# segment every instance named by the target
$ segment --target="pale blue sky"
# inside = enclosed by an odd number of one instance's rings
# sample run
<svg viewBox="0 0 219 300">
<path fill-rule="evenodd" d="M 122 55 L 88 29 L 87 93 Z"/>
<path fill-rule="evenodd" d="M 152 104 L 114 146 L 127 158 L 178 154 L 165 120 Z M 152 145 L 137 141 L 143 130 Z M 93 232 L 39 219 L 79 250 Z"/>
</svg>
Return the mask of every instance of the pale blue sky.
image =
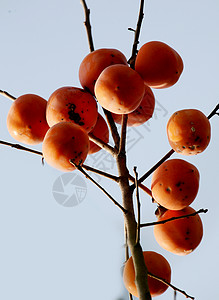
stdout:
<svg viewBox="0 0 219 300">
<path fill-rule="evenodd" d="M 64 207 L 57 203 L 52 194 L 53 184 L 62 173 L 46 165 L 42 167 L 40 157 L 20 151 L 1 146 L 0 151 L 1 173 L 0 229 L 0 279 L 1 283 L 0 300 L 61 300 L 80 299 L 111 300 L 128 299 L 128 295 L 123 286 L 121 268 L 124 258 L 123 221 L 121 212 L 91 183 L 87 181 L 87 193 L 82 203 L 76 207 Z M 145 17 L 140 38 L 140 45 L 150 40 L 159 40 L 167 43 L 178 51 L 184 60 L 185 68 L 179 82 L 172 88 L 154 91 L 157 100 L 156 115 L 147 125 L 129 132 L 131 148 L 128 152 L 128 164 L 131 170 L 136 164 L 140 175 L 147 170 L 170 149 L 166 136 L 165 127 L 169 117 L 177 110 L 185 108 L 198 108 L 208 115 L 218 102 L 219 96 L 218 82 L 219 24 L 219 2 L 215 0 L 204 1 L 192 0 L 177 1 L 173 0 L 154 0 L 145 2 Z M 79 0 L 30 0 L 0 0 L 0 32 L 1 38 L 0 61 L 0 89 L 5 90 L 17 97 L 26 93 L 35 93 L 47 99 L 54 90 L 62 86 L 70 85 L 79 87 L 78 70 L 81 61 L 89 50 L 83 22 L 85 17 Z M 197 197 L 192 206 L 196 209 L 209 208 L 208 214 L 201 216 L 204 226 L 204 237 L 200 246 L 191 254 L 185 257 L 178 257 L 160 248 L 154 239 L 152 228 L 143 229 L 141 239 L 144 250 L 155 250 L 167 258 L 172 268 L 172 283 L 200 300 L 219 298 L 217 275 L 216 271 L 219 265 L 218 253 L 219 241 L 217 230 L 219 226 L 218 209 L 219 145 L 218 130 L 219 119 L 215 117 L 211 120 L 212 128 L 212 140 L 207 150 L 201 155 L 194 157 L 183 157 L 174 154 L 174 158 L 183 158 L 196 165 L 201 174 L 200 189 Z M 117 48 L 129 58 L 133 40 L 133 33 L 128 31 L 127 27 L 135 27 L 138 13 L 139 1 L 111 0 L 91 0 L 86 2 L 91 10 L 91 18 L 95 48 L 108 47 Z M 14 142 L 7 132 L 6 117 L 11 104 L 9 100 L 1 96 L 0 139 Z M 148 196 L 141 193 L 142 203 L 142 221 L 155 221 L 153 214 L 155 207 Z M 115 165 L 104 155 L 97 158 L 89 158 L 88 163 L 95 166 L 101 165 L 112 173 L 116 172 Z M 101 183 L 120 201 L 119 191 L 111 182 L 102 179 Z M 157 300 L 173 300 L 173 291 L 170 289 Z M 177 300 L 185 299 L 183 295 L 178 295 Z M 150 177 L 145 184 L 150 187 Z M 41 150 L 41 145 L 34 148 Z M 133 141 L 139 141 L 134 145 Z"/>
</svg>

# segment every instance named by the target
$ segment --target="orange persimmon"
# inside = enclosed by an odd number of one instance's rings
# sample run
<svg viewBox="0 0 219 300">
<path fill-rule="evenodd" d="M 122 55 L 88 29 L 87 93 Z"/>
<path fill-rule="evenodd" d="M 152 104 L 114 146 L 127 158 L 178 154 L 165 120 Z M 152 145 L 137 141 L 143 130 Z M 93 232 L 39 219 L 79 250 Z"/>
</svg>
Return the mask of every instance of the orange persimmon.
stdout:
<svg viewBox="0 0 219 300">
<path fill-rule="evenodd" d="M 210 141 L 211 133 L 211 126 L 209 121 L 207 117 L 200 111 L 196 109 L 185 109 L 176 112 L 171 116 L 167 124 L 167 134 L 170 145 L 175 151 L 181 154 L 186 155 L 195 155 L 204 151 L 208 145 Z"/>
<path fill-rule="evenodd" d="M 155 98 L 153 93 L 151 89 L 146 84 L 145 86 L 145 92 L 143 97 L 138 107 L 132 112 L 128 114 L 127 126 L 131 127 L 138 126 L 142 125 L 143 124 L 152 117 L 154 111 L 155 103 Z M 112 113 L 113 118 L 116 123 L 121 124 L 122 120 L 122 115 Z"/>
<path fill-rule="evenodd" d="M 158 41 L 151 41 L 146 43 L 140 48 L 136 58 L 135 65 L 135 69 L 141 76 L 146 84 L 152 88 L 166 88 L 171 86 L 175 84 L 178 80 L 183 70 L 183 63 L 182 59 L 178 53 L 172 48 L 168 45 L 162 42 Z"/>
<path fill-rule="evenodd" d="M 49 127 L 46 120 L 46 111 L 47 101 L 41 97 L 37 95 L 33 94 L 26 94 L 17 98 L 12 104 L 9 110 L 7 117 L 7 127 L 10 134 L 14 139 L 25 144 L 32 145 L 41 143 Z"/>
<path fill-rule="evenodd" d="M 47 132 L 43 141 L 42 148 L 43 156 L 46 162 L 53 167 L 64 172 L 69 172 L 74 170 L 75 168 L 70 162 L 71 158 L 76 164 L 83 163 L 87 156 L 89 149 L 89 140 L 87 132 L 78 125 L 70 122 L 61 122 L 52 126 Z"/>
<path fill-rule="evenodd" d="M 148 271 L 149 272 L 158 277 L 163 279 L 169 283 L 170 283 L 171 279 L 171 269 L 170 265 L 166 259 L 160 254 L 156 252 L 152 251 L 143 251 L 144 260 Z M 124 284 L 129 293 L 138 298 L 137 288 L 135 284 L 135 273 L 133 261 L 133 257 L 130 257 L 125 264 L 123 275 Z M 149 276 L 147 278 L 148 282 L 149 290 L 152 297 L 160 295 L 167 290 L 168 286 L 157 279 L 153 278 Z"/>
<path fill-rule="evenodd" d="M 88 92 L 82 89 L 75 87 L 61 87 L 52 93 L 52 94 L 49 98 L 47 106 L 46 115 L 47 121 L 50 127 L 56 124 L 56 123 L 68 121 L 79 125 L 88 132 L 92 130 L 96 123 L 98 114 L 96 101 L 92 95 Z"/>
<path fill-rule="evenodd" d="M 167 209 L 175 210 L 179 210 L 184 208 L 192 203 L 196 196 L 198 192 L 199 186 L 199 172 L 197 168 L 193 165 L 185 160 L 179 159 L 169 159 L 163 163 L 156 169 L 152 175 L 151 188 L 152 196 L 156 202 Z"/>
<path fill-rule="evenodd" d="M 156 240 L 161 247 L 170 252 L 179 255 L 186 255 L 194 251 L 200 243 L 202 239 L 203 235 L 203 227 L 202 222 L 200 217 L 197 213 L 196 215 L 188 217 L 167 222 L 163 224 L 158 224 L 154 226 L 154 235 Z M 169 220 L 167 219 L 188 215 L 196 212 L 192 207 L 189 206 L 181 210 L 168 210 L 159 217 L 157 221 Z"/>
<path fill-rule="evenodd" d="M 79 79 L 82 86 L 85 90 L 89 90 L 94 96 L 94 87 L 97 79 L 102 71 L 107 67 L 111 65 L 117 64 L 121 64 L 128 65 L 127 62 L 126 58 L 123 53 L 116 49 L 101 48 L 103 49 L 98 49 L 88 54 L 82 61 L 79 68 Z"/>
<path fill-rule="evenodd" d="M 125 114 L 129 113 L 133 111 L 137 108 L 141 101 L 143 97 L 145 89 L 143 80 L 137 72 L 128 66 L 120 64 L 116 64 L 108 67 L 102 71 L 96 82 L 95 87 L 95 95 L 100 105 L 109 111 L 114 113 L 121 114 Z"/>
</svg>

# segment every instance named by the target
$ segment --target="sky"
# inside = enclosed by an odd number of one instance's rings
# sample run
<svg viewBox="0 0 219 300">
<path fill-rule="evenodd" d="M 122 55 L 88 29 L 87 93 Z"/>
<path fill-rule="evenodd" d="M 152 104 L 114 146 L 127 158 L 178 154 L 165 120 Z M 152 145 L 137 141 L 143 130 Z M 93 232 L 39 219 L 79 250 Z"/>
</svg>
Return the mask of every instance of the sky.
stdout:
<svg viewBox="0 0 219 300">
<path fill-rule="evenodd" d="M 1 284 L 0 299 L 45 300 L 50 299 L 57 300 L 84 299 L 126 300 L 129 296 L 122 283 L 122 268 L 125 256 L 122 212 L 104 195 L 79 173 L 63 173 L 47 165 L 43 166 L 39 156 L 10 148 L 2 145 L 0 149 L 1 176 L 0 227 L 0 280 Z M 139 46 L 151 40 L 163 41 L 175 49 L 184 60 L 184 70 L 178 83 L 171 88 L 153 91 L 156 98 L 156 106 L 153 118 L 143 126 L 128 131 L 128 165 L 131 173 L 135 165 L 141 175 L 157 162 L 160 158 L 170 150 L 166 134 L 166 124 L 170 116 L 177 110 L 188 108 L 196 108 L 208 115 L 219 101 L 218 79 L 219 27 L 219 2 L 215 0 L 203 1 L 145 0 L 145 16 L 142 27 Z M 64 86 L 80 86 L 78 71 L 81 61 L 89 52 L 86 34 L 83 23 L 84 19 L 83 10 L 79 0 L 0 0 L 0 31 L 1 37 L 0 60 L 0 89 L 8 92 L 16 97 L 28 93 L 34 93 L 46 99 L 58 88 Z M 197 299 L 202 300 L 219 297 L 217 271 L 219 264 L 218 252 L 219 242 L 217 231 L 219 220 L 217 214 L 218 204 L 219 150 L 218 117 L 211 119 L 212 137 L 208 148 L 201 155 L 186 157 L 174 154 L 173 158 L 182 158 L 194 164 L 200 172 L 200 187 L 197 197 L 191 206 L 195 209 L 208 208 L 208 213 L 201 216 L 204 228 L 204 234 L 202 242 L 194 252 L 184 257 L 177 256 L 162 249 L 155 241 L 152 228 L 143 229 L 141 233 L 141 243 L 144 250 L 156 251 L 164 256 L 170 263 L 172 270 L 172 283 Z M 130 58 L 134 32 L 128 31 L 128 27 L 135 28 L 140 1 L 110 0 L 88 0 L 87 4 L 91 11 L 91 21 L 95 48 L 115 48 L 123 52 L 126 57 Z M 115 162 L 102 151 L 96 155 L 88 157 L 86 163 L 116 175 Z M 0 95 L 0 140 L 16 143 L 7 131 L 6 120 L 11 101 Z M 155 221 L 154 211 L 156 207 L 148 196 L 141 192 L 141 217 L 144 222 Z M 109 180 L 94 176 L 115 198 L 121 201 L 120 190 Z M 156 300 L 166 300 L 173 299 L 173 292 L 170 288 Z M 177 300 L 185 299 L 184 295 L 178 294 Z M 144 183 L 150 188 L 150 177 Z M 41 144 L 32 148 L 41 151 Z"/>
</svg>

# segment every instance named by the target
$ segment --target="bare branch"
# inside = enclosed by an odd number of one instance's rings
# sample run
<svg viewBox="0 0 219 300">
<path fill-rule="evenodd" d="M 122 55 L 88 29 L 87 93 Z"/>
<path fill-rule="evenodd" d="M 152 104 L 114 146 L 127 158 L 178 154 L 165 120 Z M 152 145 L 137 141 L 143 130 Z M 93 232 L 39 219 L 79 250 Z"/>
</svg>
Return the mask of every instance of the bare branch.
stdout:
<svg viewBox="0 0 219 300">
<path fill-rule="evenodd" d="M 218 115 L 219 117 L 219 104 L 217 104 L 213 111 L 209 114 L 207 118 L 209 119 L 213 117 L 214 115 Z"/>
<path fill-rule="evenodd" d="M 13 101 L 16 100 L 16 97 L 13 96 L 7 92 L 2 90 L 0 90 L 0 94 L 8 98 Z"/>
<path fill-rule="evenodd" d="M 107 122 L 110 129 L 111 134 L 115 144 L 115 149 L 118 150 L 119 150 L 120 137 L 115 123 L 113 118 L 111 112 L 110 112 L 103 108 L 104 113 L 106 117 Z"/>
<path fill-rule="evenodd" d="M 132 54 L 129 60 L 130 67 L 134 69 L 136 56 L 137 54 L 137 47 L 139 43 L 139 39 L 141 27 L 144 15 L 143 11 L 144 9 L 144 0 L 141 0 L 140 5 L 139 14 L 137 23 L 136 30 L 131 30 L 135 32 L 135 34 L 134 41 L 132 49 Z M 130 28 L 129 29 L 130 31 Z"/>
<path fill-rule="evenodd" d="M 70 163 L 75 166 L 75 168 L 79 170 L 84 176 L 92 182 L 104 193 L 112 200 L 114 204 L 120 208 L 123 212 L 125 215 L 127 212 L 127 210 L 118 203 L 104 188 L 99 184 L 87 173 L 86 173 L 80 164 L 78 165 L 74 162 L 71 158 Z"/>
<path fill-rule="evenodd" d="M 140 224 L 140 227 L 145 227 L 157 225 L 161 224 L 165 224 L 165 223 L 180 219 L 181 219 L 194 216 L 201 213 L 207 213 L 208 211 L 208 209 L 199 209 L 199 210 L 193 213 L 181 216 L 175 217 L 174 217 L 160 221 L 157 221 L 148 223 Z"/>
<path fill-rule="evenodd" d="M 120 181 L 119 180 L 119 177 L 115 176 L 100 170 L 94 168 L 83 164 L 82 166 L 85 170 L 90 171 L 94 173 L 98 174 L 102 176 L 110 179 L 116 182 Z"/>
<path fill-rule="evenodd" d="M 118 155 L 122 154 L 123 155 L 124 155 L 126 151 L 125 149 L 126 145 L 126 141 L 127 125 L 127 121 L 128 117 L 127 113 L 125 116 L 123 113 L 122 118 L 122 120 L 121 135 L 119 148 L 119 152 Z"/>
<path fill-rule="evenodd" d="M 148 171 L 139 179 L 140 184 L 142 182 L 154 172 L 158 167 L 172 155 L 175 151 L 172 149 L 161 159 Z"/>
<path fill-rule="evenodd" d="M 137 208 L 137 227 L 136 240 L 136 244 L 140 242 L 140 207 L 141 203 L 140 205 L 139 195 L 138 182 L 138 178 L 137 167 L 134 167 L 135 179 L 136 192 Z"/>
<path fill-rule="evenodd" d="M 87 134 L 89 135 L 89 139 L 97 145 L 109 153 L 113 156 L 115 157 L 116 155 L 117 154 L 115 149 L 108 144 L 104 142 L 100 139 L 94 136 L 95 135 L 91 133 Z"/>
<path fill-rule="evenodd" d="M 87 5 L 85 0 L 81 0 L 81 4 L 82 4 L 84 10 L 85 18 L 84 24 L 86 29 L 88 40 L 90 51 L 91 52 L 95 51 L 94 50 L 94 45 L 92 35 L 90 19 L 90 9 L 88 9 Z"/>
<path fill-rule="evenodd" d="M 150 272 L 148 272 L 148 276 L 150 276 L 150 277 L 158 280 L 170 287 L 176 291 L 182 293 L 186 298 L 195 299 L 194 297 L 189 295 L 184 291 L 176 287 L 170 283 L 166 281 L 166 280 L 159 277 L 155 275 L 154 275 Z"/>
<path fill-rule="evenodd" d="M 33 153 L 38 155 L 43 156 L 42 152 L 29 148 L 23 146 L 18 144 L 11 143 L 4 141 L 0 140 L 0 144 L 12 147 L 12 148 L 16 148 L 16 149 L 25 151 Z"/>
</svg>

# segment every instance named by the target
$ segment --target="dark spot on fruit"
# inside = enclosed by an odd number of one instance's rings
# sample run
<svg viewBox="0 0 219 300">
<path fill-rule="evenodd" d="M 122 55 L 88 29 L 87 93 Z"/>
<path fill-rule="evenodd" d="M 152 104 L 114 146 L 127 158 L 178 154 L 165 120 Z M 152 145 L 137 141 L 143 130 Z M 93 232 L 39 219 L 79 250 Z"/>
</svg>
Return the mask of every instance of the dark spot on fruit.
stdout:
<svg viewBox="0 0 219 300">
<path fill-rule="evenodd" d="M 81 126 L 85 125 L 84 124 L 84 122 L 81 122 L 81 118 L 79 114 L 75 112 L 76 106 L 75 104 L 71 103 L 68 104 L 69 112 L 68 110 L 69 119 L 73 121 L 77 124 Z"/>
<path fill-rule="evenodd" d="M 181 181 L 180 180 L 177 184 L 176 182 L 176 186 L 179 187 L 181 185 Z"/>
<path fill-rule="evenodd" d="M 182 146 L 183 149 L 186 149 L 186 146 Z"/>
<path fill-rule="evenodd" d="M 194 150 L 195 148 L 195 146 L 194 145 L 187 147 L 191 150 Z"/>
<path fill-rule="evenodd" d="M 200 138 L 198 135 L 195 139 L 195 142 L 197 142 Z"/>
<path fill-rule="evenodd" d="M 168 186 L 166 189 L 167 192 L 170 192 L 171 190 Z"/>
<path fill-rule="evenodd" d="M 114 57 L 116 55 L 112 54 L 111 53 L 111 57 Z"/>
</svg>

